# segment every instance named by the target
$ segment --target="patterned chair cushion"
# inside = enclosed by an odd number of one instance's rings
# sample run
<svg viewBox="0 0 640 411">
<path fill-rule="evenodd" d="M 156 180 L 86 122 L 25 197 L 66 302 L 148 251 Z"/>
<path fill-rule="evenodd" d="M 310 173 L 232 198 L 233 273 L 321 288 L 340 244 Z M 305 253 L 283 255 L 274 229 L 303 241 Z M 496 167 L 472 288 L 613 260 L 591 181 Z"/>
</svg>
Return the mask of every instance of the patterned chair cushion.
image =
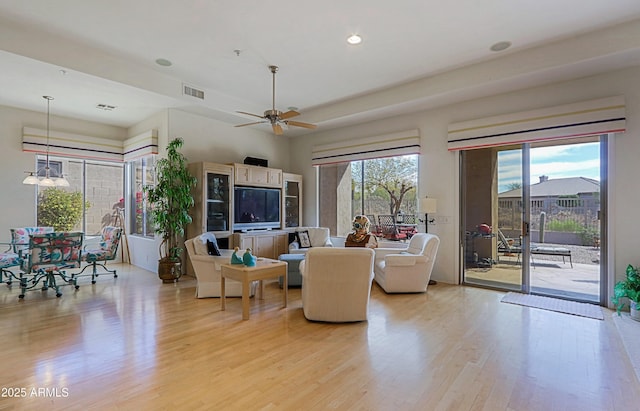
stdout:
<svg viewBox="0 0 640 411">
<path fill-rule="evenodd" d="M 88 262 L 112 260 L 115 259 L 119 242 L 121 237 L 121 227 L 107 226 L 102 229 L 100 244 L 96 247 L 85 247 L 82 258 L 83 260 Z"/>
<path fill-rule="evenodd" d="M 30 238 L 29 249 L 30 249 L 29 264 L 30 271 L 37 271 L 41 269 L 54 269 L 57 267 L 79 267 L 82 250 L 83 232 L 53 232 L 55 233 L 37 234 L 32 234 Z"/>
<path fill-rule="evenodd" d="M 0 253 L 0 268 L 7 268 L 20 265 L 21 261 L 21 260 L 18 254 L 14 253 Z"/>
<path fill-rule="evenodd" d="M 14 253 L 18 253 L 25 252 L 29 249 L 29 241 L 30 235 L 37 234 L 54 233 L 54 227 L 23 227 L 19 228 L 10 229 L 11 233 L 11 240 L 13 244 L 13 249 Z"/>
</svg>

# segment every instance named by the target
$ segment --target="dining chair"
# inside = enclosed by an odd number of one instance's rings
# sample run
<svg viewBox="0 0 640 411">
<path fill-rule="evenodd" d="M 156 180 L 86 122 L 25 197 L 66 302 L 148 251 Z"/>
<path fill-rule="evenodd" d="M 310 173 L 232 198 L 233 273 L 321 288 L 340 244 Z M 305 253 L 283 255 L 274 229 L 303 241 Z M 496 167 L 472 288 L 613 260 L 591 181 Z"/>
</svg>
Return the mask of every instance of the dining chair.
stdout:
<svg viewBox="0 0 640 411">
<path fill-rule="evenodd" d="M 49 288 L 55 288 L 57 297 L 61 296 L 60 285 L 73 285 L 77 291 L 79 287 L 74 274 L 68 275 L 66 270 L 80 267 L 83 239 L 85 235 L 81 232 L 54 232 L 42 234 L 33 234 L 29 237 L 28 254 L 24 261 L 24 274 L 20 279 L 21 293 L 18 298 L 24 299 L 26 291 L 34 288 L 43 280 L 42 290 L 45 291 Z M 60 278 L 65 284 L 57 284 L 56 276 Z"/>
<path fill-rule="evenodd" d="M 101 266 L 107 273 L 112 273 L 115 279 L 118 276 L 116 270 L 109 270 L 106 266 L 107 261 L 111 261 L 116 258 L 118 248 L 122 233 L 122 228 L 114 226 L 107 226 L 102 229 L 100 241 L 98 246 L 90 247 L 86 245 L 83 251 L 82 260 L 88 263 L 75 277 L 81 276 L 87 268 L 92 267 L 91 282 L 94 285 L 98 276 L 97 266 Z"/>
<path fill-rule="evenodd" d="M 33 234 L 54 232 L 54 227 L 23 227 L 21 228 L 14 228 L 10 229 L 11 241 L 5 244 L 9 247 L 4 251 L 0 253 L 0 282 L 6 283 L 10 287 L 14 279 L 19 282 L 22 273 L 16 273 L 10 269 L 17 267 L 22 267 L 24 259 L 26 256 L 29 244 L 29 236 Z"/>
<path fill-rule="evenodd" d="M 20 256 L 16 253 L 14 253 L 11 247 L 5 251 L 0 253 L 0 282 L 5 283 L 10 287 L 13 279 L 18 279 L 15 274 L 9 269 L 21 266 L 21 260 Z"/>
</svg>

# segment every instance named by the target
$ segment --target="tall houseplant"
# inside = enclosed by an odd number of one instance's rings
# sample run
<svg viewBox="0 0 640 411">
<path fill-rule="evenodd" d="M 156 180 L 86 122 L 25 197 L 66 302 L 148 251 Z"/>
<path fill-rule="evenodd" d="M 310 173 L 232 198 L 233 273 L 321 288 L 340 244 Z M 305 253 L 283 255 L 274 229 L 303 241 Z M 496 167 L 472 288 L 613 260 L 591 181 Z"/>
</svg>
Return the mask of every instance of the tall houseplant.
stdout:
<svg viewBox="0 0 640 411">
<path fill-rule="evenodd" d="M 614 287 L 614 293 L 612 300 L 617 310 L 618 314 L 620 314 L 620 310 L 625 306 L 621 299 L 627 297 L 630 301 L 631 318 L 640 321 L 640 314 L 638 311 L 638 305 L 640 302 L 640 274 L 637 267 L 633 267 L 630 263 L 626 270 L 626 280 L 617 282 Z"/>
<path fill-rule="evenodd" d="M 174 282 L 181 277 L 181 255 L 183 250 L 182 241 L 186 227 L 192 220 L 188 212 L 194 204 L 194 199 L 191 193 L 191 189 L 196 183 L 196 178 L 191 175 L 188 170 L 186 157 L 178 151 L 184 144 L 183 138 L 176 138 L 167 145 L 167 156 L 157 161 L 156 168 L 156 186 L 145 188 L 149 201 L 152 206 L 151 217 L 156 233 L 162 237 L 159 251 L 160 257 L 158 268 L 158 276 L 166 283 Z"/>
</svg>

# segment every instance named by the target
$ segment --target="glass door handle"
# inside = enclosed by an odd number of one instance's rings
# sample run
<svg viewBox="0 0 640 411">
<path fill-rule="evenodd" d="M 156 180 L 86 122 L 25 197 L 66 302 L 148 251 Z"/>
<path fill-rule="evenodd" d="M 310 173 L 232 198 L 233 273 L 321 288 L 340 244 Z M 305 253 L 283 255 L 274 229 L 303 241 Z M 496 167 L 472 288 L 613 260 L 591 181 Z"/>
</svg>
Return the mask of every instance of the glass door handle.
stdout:
<svg viewBox="0 0 640 411">
<path fill-rule="evenodd" d="M 522 232 L 525 237 L 529 236 L 530 231 L 530 227 L 528 222 L 523 222 L 522 225 Z"/>
</svg>

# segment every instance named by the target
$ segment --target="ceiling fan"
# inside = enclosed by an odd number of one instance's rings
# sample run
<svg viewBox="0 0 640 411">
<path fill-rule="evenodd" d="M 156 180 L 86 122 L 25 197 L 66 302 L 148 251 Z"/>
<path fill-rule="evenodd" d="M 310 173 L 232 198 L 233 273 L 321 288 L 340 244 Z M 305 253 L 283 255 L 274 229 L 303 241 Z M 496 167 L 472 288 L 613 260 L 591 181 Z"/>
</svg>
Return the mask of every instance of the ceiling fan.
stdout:
<svg viewBox="0 0 640 411">
<path fill-rule="evenodd" d="M 241 127 L 258 124 L 267 123 L 271 123 L 272 129 L 276 135 L 282 135 L 283 131 L 282 124 L 289 126 L 301 127 L 309 129 L 315 129 L 318 125 L 313 124 L 290 120 L 290 118 L 300 115 L 300 113 L 294 110 L 290 110 L 285 112 L 281 112 L 275 108 L 275 75 L 279 67 L 270 64 L 269 68 L 273 77 L 272 109 L 265 111 L 263 116 L 241 111 L 236 112 L 259 118 L 263 120 L 244 124 L 234 126 L 237 127 Z"/>
</svg>

